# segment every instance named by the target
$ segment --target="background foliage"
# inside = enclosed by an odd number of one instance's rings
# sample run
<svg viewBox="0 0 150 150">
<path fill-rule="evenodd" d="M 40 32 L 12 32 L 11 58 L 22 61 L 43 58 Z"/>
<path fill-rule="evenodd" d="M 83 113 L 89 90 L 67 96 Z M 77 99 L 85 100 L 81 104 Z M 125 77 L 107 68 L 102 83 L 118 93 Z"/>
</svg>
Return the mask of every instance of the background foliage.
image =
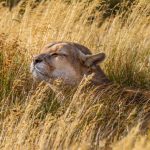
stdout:
<svg viewBox="0 0 150 150">
<path fill-rule="evenodd" d="M 90 1 L 63 1 L 59 0 L 43 1 L 40 3 L 29 0 L 27 1 L 20 1 L 16 6 L 8 8 L 4 0 L 1 4 L 0 9 L 0 107 L 0 149 L 4 150 L 15 149 L 37 149 L 41 150 L 54 149 L 83 149 L 87 150 L 92 149 L 137 150 L 150 150 L 150 145 L 150 75 L 150 4 L 145 2 L 136 2 L 131 5 L 125 3 L 112 10 L 115 1 L 106 1 L 108 5 L 101 1 L 94 0 Z M 39 53 L 44 45 L 51 41 L 71 41 L 80 43 L 91 49 L 92 53 L 105 52 L 107 56 L 106 62 L 100 64 L 112 82 L 109 86 L 92 87 L 88 86 L 90 78 L 84 79 L 78 87 L 72 89 L 61 87 L 59 80 L 52 86 L 42 83 L 35 83 L 29 70 L 33 55 Z M 54 88 L 58 89 L 54 93 Z M 64 93 L 59 93 L 61 89 Z"/>
</svg>

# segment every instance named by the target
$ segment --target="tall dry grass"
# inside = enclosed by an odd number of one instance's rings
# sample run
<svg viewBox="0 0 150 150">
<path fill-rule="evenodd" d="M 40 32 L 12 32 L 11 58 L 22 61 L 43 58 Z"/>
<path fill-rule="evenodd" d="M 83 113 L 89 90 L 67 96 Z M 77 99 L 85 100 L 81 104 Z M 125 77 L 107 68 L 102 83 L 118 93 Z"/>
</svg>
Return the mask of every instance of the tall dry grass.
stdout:
<svg viewBox="0 0 150 150">
<path fill-rule="evenodd" d="M 76 149 L 118 149 L 120 150 L 149 149 L 150 145 L 149 136 L 149 111 L 150 105 L 149 101 L 150 97 L 150 64 L 149 60 L 150 56 L 150 19 L 149 15 L 150 5 L 145 5 L 140 3 L 133 7 L 129 14 L 119 14 L 102 21 L 101 13 L 95 13 L 93 24 L 89 24 L 89 17 L 93 15 L 93 11 L 99 2 L 95 0 L 88 6 L 86 2 L 82 2 L 67 4 L 60 1 L 53 1 L 42 3 L 35 8 L 31 10 L 31 0 L 25 6 L 20 4 L 10 13 L 7 9 L 1 7 L 0 12 L 0 95 L 1 100 L 0 105 L 0 148 L 8 150 L 13 149 Z M 78 42 L 90 48 L 93 53 L 103 51 L 107 54 L 107 59 L 102 66 L 109 78 L 112 80 L 113 84 L 104 88 L 102 87 L 87 87 L 88 78 L 83 80 L 77 89 L 69 90 L 65 90 L 65 97 L 62 102 L 60 97 L 58 97 L 49 86 L 44 83 L 37 85 L 34 82 L 29 71 L 29 66 L 33 55 L 40 52 L 41 48 L 47 43 L 51 41 L 61 41 L 59 40 Z M 103 23 L 100 27 L 101 20 Z"/>
</svg>

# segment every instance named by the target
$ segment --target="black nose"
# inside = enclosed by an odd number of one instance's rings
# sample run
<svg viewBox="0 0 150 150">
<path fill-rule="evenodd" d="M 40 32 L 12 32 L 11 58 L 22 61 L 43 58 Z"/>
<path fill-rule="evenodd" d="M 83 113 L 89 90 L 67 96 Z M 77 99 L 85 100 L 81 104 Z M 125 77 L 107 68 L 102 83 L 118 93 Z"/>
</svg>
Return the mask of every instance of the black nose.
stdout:
<svg viewBox="0 0 150 150">
<path fill-rule="evenodd" d="M 34 60 L 34 64 L 36 64 L 42 62 L 43 60 L 39 58 L 37 58 Z"/>
</svg>

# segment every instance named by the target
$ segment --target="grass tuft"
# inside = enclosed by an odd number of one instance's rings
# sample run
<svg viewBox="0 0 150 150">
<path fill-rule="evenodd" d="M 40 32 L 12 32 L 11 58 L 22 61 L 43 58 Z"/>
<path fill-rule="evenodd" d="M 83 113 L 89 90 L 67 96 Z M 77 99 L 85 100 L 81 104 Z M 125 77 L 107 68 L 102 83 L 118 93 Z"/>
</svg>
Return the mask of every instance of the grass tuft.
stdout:
<svg viewBox="0 0 150 150">
<path fill-rule="evenodd" d="M 2 6 L 0 10 L 0 106 L 0 149 L 4 150 L 15 149 L 37 149 L 41 150 L 52 149 L 93 149 L 112 149 L 117 150 L 123 149 L 134 150 L 136 149 L 145 150 L 150 148 L 149 130 L 150 118 L 149 120 L 150 108 L 150 19 L 149 12 L 150 8 L 149 3 L 145 4 L 141 3 L 131 6 L 131 11 L 119 13 L 115 15 L 111 15 L 107 18 L 100 17 L 104 13 L 103 10 L 93 13 L 93 9 L 99 5 L 99 1 L 95 0 L 91 1 L 89 6 L 85 1 L 68 3 L 58 0 L 57 2 L 53 0 L 38 4 L 33 9 L 31 6 L 32 0 L 20 3 L 10 11 Z M 67 41 L 78 42 L 90 48 L 93 53 L 102 51 L 106 53 L 107 57 L 106 61 L 102 65 L 103 69 L 112 82 L 112 84 L 107 86 L 93 87 L 89 86 L 89 79 L 84 79 L 79 86 L 73 89 L 65 88 L 62 93 L 53 91 L 63 88 L 42 83 L 36 84 L 33 80 L 30 73 L 30 64 L 33 55 L 39 53 L 44 45 L 52 41 Z M 89 18 L 94 15 L 94 19 L 89 24 Z"/>
</svg>

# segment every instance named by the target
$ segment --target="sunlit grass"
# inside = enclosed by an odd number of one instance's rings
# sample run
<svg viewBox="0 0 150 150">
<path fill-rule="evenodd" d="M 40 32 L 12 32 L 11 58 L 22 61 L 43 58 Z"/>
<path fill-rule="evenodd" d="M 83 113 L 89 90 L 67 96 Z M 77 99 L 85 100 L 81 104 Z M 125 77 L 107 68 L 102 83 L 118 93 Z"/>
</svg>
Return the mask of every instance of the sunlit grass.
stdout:
<svg viewBox="0 0 150 150">
<path fill-rule="evenodd" d="M 93 10 L 99 2 L 95 0 L 87 7 L 86 2 L 73 3 L 69 4 L 56 1 L 52 1 L 41 4 L 32 10 L 29 2 L 25 8 L 20 4 L 10 12 L 5 8 L 0 8 L 0 96 L 1 100 L 0 105 L 0 148 L 3 149 L 67 149 L 98 149 L 102 148 L 125 149 L 149 149 L 149 128 L 150 68 L 150 27 L 149 23 L 150 19 L 149 15 L 150 5 L 139 4 L 133 7 L 131 12 L 127 15 L 118 14 L 103 20 L 103 24 L 99 24 L 103 18 L 100 18 L 100 12 L 95 14 L 95 19 L 92 24 L 89 24 L 89 17 L 93 14 Z M 38 85 L 34 82 L 30 73 L 30 64 L 33 55 L 39 53 L 44 45 L 52 41 L 62 41 L 60 40 L 78 42 L 90 48 L 93 53 L 101 51 L 105 52 L 107 56 L 106 61 L 101 65 L 113 84 L 105 87 L 88 87 L 88 79 L 84 79 L 79 86 L 72 89 L 65 89 L 60 93 L 54 92 L 53 88 L 43 82 Z M 22 6 L 24 13 L 19 13 Z"/>
</svg>

